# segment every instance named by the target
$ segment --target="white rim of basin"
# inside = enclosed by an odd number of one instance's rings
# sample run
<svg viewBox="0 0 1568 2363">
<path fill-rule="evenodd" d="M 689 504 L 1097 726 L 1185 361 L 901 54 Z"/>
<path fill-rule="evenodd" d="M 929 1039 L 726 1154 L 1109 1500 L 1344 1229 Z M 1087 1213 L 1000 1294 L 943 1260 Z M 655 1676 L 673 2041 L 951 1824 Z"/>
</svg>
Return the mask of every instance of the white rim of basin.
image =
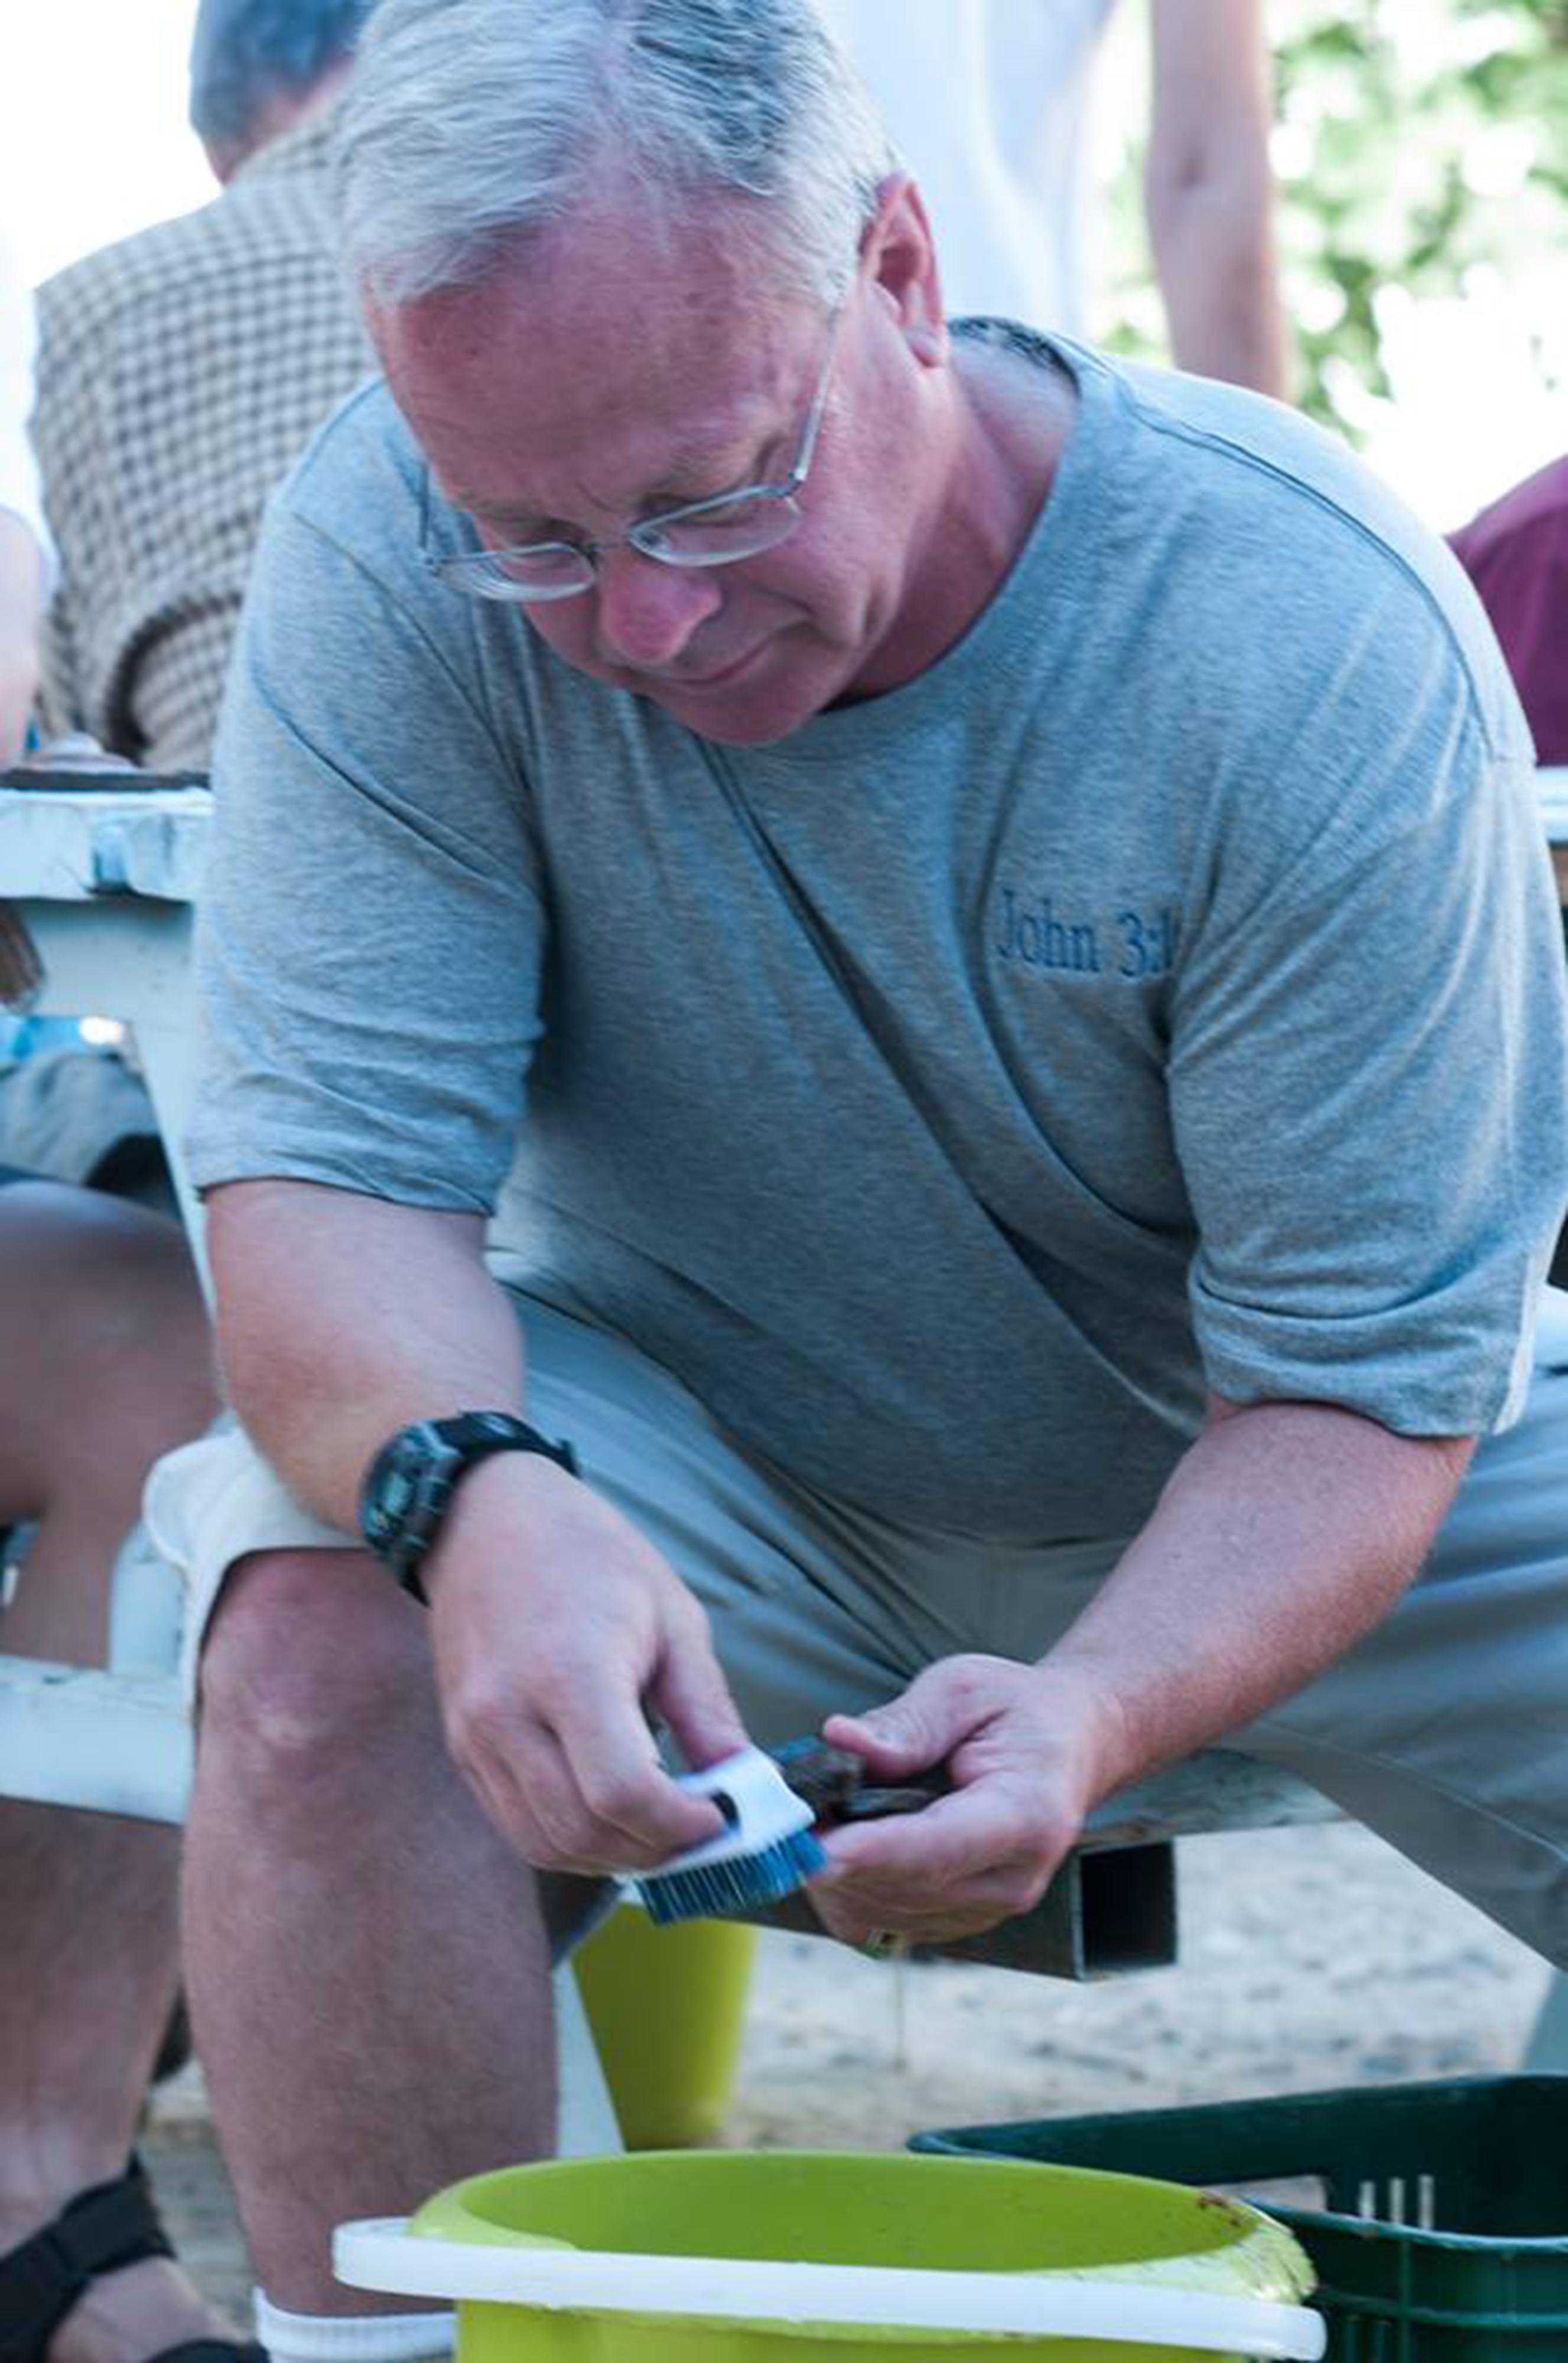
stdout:
<svg viewBox="0 0 1568 2363">
<path fill-rule="evenodd" d="M 471 2243 L 409 2234 L 404 2218 L 346 2223 L 334 2234 L 334 2269 L 345 2283 L 402 2294 L 527 2305 L 552 2310 L 1086 2337 L 1249 2356 L 1267 2363 L 1318 2363 L 1327 2346 L 1325 2320 L 1313 2309 L 1186 2290 L 1025 2273 L 914 2269 Z"/>
</svg>

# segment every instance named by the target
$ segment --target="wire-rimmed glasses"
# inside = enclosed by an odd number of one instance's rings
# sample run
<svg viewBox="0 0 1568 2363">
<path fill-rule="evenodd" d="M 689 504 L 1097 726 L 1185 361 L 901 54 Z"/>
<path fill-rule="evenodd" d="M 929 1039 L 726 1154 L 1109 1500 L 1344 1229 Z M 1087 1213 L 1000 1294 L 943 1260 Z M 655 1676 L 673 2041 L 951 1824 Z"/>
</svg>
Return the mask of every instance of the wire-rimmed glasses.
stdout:
<svg viewBox="0 0 1568 2363">
<path fill-rule="evenodd" d="M 828 348 L 795 462 L 784 479 L 744 486 L 639 520 L 618 538 L 581 542 L 552 540 L 437 555 L 429 547 L 430 478 L 428 466 L 421 471 L 419 549 L 425 567 L 448 587 L 471 596 L 508 603 L 538 603 L 569 598 L 592 587 L 603 552 L 628 545 L 644 556 L 673 567 L 700 568 L 732 563 L 780 546 L 795 531 L 803 516 L 797 497 L 808 476 L 827 403 L 840 314 L 836 310 L 829 327 Z"/>
</svg>

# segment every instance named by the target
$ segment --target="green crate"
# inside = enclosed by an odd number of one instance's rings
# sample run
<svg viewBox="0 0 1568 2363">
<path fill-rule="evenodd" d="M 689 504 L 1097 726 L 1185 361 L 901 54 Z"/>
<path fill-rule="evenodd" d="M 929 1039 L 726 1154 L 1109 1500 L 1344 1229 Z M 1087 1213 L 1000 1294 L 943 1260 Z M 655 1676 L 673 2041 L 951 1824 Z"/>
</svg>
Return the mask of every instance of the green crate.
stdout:
<svg viewBox="0 0 1568 2363">
<path fill-rule="evenodd" d="M 917 2150 L 1042 2160 L 1246 2190 L 1302 2240 L 1320 2277 L 1315 2300 L 1330 2321 L 1330 2363 L 1568 2363 L 1568 2074 L 1466 2079 L 1382 2089 L 1351 2089 L 1223 2104 L 944 2130 L 915 2136 Z M 1322 2185 L 1321 2207 L 1280 2203 L 1256 2186 L 1307 2180 Z"/>
</svg>

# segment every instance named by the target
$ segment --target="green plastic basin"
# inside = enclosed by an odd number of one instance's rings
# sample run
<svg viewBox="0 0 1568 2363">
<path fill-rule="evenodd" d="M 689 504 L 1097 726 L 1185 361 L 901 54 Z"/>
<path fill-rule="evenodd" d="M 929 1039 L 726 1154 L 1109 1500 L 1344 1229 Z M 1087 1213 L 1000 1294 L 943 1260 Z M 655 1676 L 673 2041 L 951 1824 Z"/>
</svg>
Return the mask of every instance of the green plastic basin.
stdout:
<svg viewBox="0 0 1568 2363">
<path fill-rule="evenodd" d="M 395 2252 L 393 2278 L 347 2271 L 365 2284 L 456 2298 L 461 2363 L 866 2363 L 869 2346 L 889 2363 L 956 2363 L 954 2349 L 1000 2342 L 1063 2363 L 1250 2363 L 1250 2357 L 1318 2354 L 1321 2324 L 1301 2310 L 1313 2274 L 1293 2237 L 1252 2207 L 1172 2184 L 1083 2169 L 886 2153 L 665 2153 L 529 2165 L 470 2179 L 437 2195 L 404 2227 L 345 2227 L 390 2233 Z M 976 2275 L 975 2291 L 1001 2290 L 1003 2307 L 1044 2306 L 1073 2314 L 1073 2332 L 916 2326 L 896 2313 L 905 2291 L 929 2275 Z M 840 2279 L 879 2306 L 890 2289 L 889 2319 L 816 2319 L 777 2294 L 799 2267 L 852 2268 Z M 752 2310 L 684 2312 L 678 2295 L 645 2306 L 639 2290 L 652 2276 L 717 2278 L 721 2289 L 750 2274 L 765 2299 Z M 541 2251 L 565 2248 L 603 2258 L 603 2270 L 569 2260 L 574 2295 L 539 2302 L 495 2300 L 496 2276 L 553 2269 Z M 1210 2332 L 1193 2345 L 1173 2335 L 1173 2316 L 1187 2335 L 1206 2313 L 1228 2327 L 1233 2312 L 1268 2322 L 1272 2335 L 1229 2346 Z M 480 2262 L 498 2248 L 532 2251 L 532 2260 Z M 1062 2285 L 1031 2300 L 1023 2277 Z M 909 2277 L 898 2285 L 874 2279 L 884 2271 Z"/>
</svg>

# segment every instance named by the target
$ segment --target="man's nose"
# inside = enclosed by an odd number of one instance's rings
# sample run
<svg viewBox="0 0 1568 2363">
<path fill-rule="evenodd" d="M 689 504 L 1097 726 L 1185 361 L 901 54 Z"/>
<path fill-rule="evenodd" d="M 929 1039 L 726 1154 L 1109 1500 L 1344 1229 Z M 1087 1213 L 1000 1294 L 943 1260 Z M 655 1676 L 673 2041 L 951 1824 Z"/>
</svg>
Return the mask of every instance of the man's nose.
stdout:
<svg viewBox="0 0 1568 2363">
<path fill-rule="evenodd" d="M 711 570 L 674 568 L 628 547 L 606 552 L 599 560 L 596 593 L 598 632 L 605 652 L 614 660 L 646 671 L 668 666 L 678 659 L 695 632 L 722 605 L 723 593 Z"/>
</svg>

